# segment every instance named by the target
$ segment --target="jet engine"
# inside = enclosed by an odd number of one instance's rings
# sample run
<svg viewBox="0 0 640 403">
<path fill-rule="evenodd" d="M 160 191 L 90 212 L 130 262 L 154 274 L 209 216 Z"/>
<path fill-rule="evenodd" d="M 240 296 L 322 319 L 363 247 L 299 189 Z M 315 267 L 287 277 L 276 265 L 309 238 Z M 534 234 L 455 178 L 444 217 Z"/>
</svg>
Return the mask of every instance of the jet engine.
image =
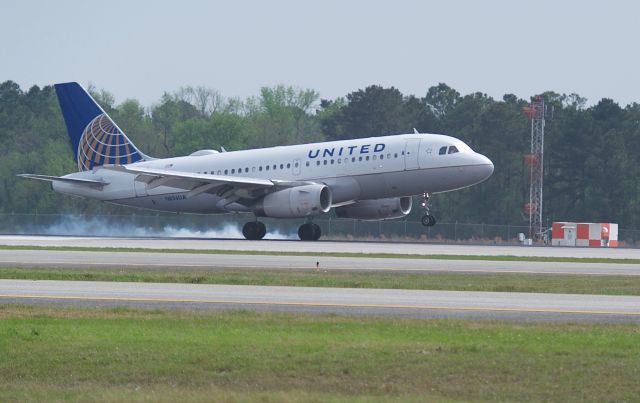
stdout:
<svg viewBox="0 0 640 403">
<path fill-rule="evenodd" d="M 348 205 L 335 208 L 336 215 L 341 218 L 348 218 L 364 220 L 377 220 L 401 218 L 410 213 L 412 206 L 412 197 L 401 197 L 399 198 L 391 198 L 364 200 Z"/>
<path fill-rule="evenodd" d="M 283 189 L 266 195 L 253 206 L 253 211 L 256 216 L 280 218 L 297 218 L 315 216 L 329 211 L 332 203 L 332 197 L 330 189 L 326 185 L 318 184 L 312 184 Z"/>
</svg>

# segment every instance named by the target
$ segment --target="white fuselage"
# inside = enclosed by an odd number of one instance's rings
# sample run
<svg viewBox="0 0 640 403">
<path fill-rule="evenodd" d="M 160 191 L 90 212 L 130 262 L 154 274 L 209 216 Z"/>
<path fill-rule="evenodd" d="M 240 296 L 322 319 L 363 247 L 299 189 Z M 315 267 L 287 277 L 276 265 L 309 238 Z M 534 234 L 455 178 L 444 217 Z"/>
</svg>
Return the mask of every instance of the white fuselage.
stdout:
<svg viewBox="0 0 640 403">
<path fill-rule="evenodd" d="M 430 134 L 406 134 L 399 135 L 228 152 L 202 152 L 189 156 L 150 160 L 132 164 L 134 166 L 221 176 L 324 183 L 331 189 L 333 206 L 345 205 L 355 201 L 443 192 L 470 186 L 488 178 L 493 171 L 493 164 L 488 158 L 473 151 L 461 141 L 449 136 Z M 149 186 L 144 182 L 135 180 L 136 175 L 99 168 L 66 176 L 72 178 L 99 180 L 109 183 L 100 189 L 65 183 L 53 183 L 56 191 L 127 205 L 166 211 L 194 213 L 226 213 L 236 211 L 251 211 L 250 207 L 239 203 L 221 204 L 219 195 L 206 192 L 189 198 L 186 191 L 168 186 Z"/>
</svg>

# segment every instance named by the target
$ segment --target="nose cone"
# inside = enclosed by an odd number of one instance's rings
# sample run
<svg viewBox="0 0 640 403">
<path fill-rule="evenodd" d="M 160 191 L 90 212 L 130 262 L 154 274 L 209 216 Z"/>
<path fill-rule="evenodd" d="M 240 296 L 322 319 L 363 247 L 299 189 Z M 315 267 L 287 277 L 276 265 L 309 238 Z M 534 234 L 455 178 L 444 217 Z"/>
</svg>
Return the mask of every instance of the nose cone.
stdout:
<svg viewBox="0 0 640 403">
<path fill-rule="evenodd" d="M 491 160 L 485 156 L 481 154 L 476 154 L 476 160 L 474 168 L 476 174 L 478 178 L 478 182 L 482 182 L 490 177 L 494 171 L 494 166 Z"/>
</svg>

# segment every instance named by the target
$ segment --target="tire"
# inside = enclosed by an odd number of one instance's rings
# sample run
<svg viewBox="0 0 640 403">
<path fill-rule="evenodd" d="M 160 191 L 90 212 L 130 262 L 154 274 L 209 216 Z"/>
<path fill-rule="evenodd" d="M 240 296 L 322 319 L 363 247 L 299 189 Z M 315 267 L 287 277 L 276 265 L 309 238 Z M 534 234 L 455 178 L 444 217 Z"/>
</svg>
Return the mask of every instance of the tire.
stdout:
<svg viewBox="0 0 640 403">
<path fill-rule="evenodd" d="M 436 224 L 436 220 L 434 216 L 429 214 L 425 214 L 421 219 L 422 225 L 425 226 L 430 227 L 435 225 Z"/>
<path fill-rule="evenodd" d="M 319 239 L 321 235 L 321 231 L 320 227 L 316 224 L 310 223 L 305 223 L 299 227 L 298 234 L 300 240 L 305 241 L 315 241 Z"/>
<path fill-rule="evenodd" d="M 259 240 L 263 238 L 266 234 L 266 226 L 261 222 L 257 222 L 251 221 L 253 222 L 247 222 L 243 227 L 242 232 L 244 237 L 248 240 Z"/>
<path fill-rule="evenodd" d="M 257 222 L 258 228 L 259 230 L 257 239 L 263 239 L 267 232 L 265 224 L 261 222 Z"/>
<path fill-rule="evenodd" d="M 322 232 L 320 226 L 316 224 L 311 224 L 313 229 L 313 239 L 311 240 L 318 241 L 321 236 Z"/>
</svg>

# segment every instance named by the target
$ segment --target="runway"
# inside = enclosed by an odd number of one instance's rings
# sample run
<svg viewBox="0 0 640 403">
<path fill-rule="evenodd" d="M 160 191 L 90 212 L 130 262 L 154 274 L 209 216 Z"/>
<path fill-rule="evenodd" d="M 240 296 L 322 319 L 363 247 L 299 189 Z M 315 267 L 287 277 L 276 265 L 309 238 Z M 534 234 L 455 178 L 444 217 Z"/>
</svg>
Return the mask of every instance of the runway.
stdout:
<svg viewBox="0 0 640 403">
<path fill-rule="evenodd" d="M 429 255 L 433 254 L 456 255 L 640 258 L 640 253 L 634 249 L 607 249 L 450 245 L 411 243 L 264 241 L 256 242 L 233 240 L 111 238 L 76 237 L 40 237 L 2 236 L 0 245 L 67 246 L 145 248 L 152 251 L 136 252 L 40 250 L 0 250 L 0 267 L 86 268 L 137 268 L 167 270 L 314 270 L 318 261 L 322 270 L 412 272 L 461 272 L 481 274 L 490 273 L 517 273 L 640 276 L 640 264 L 498 261 L 456 259 L 337 257 L 312 255 L 321 252 L 349 252 Z M 640 322 L 640 296 L 624 296 L 403 290 L 249 286 L 62 281 L 0 280 L 0 303 L 24 303 L 91 306 L 97 305 L 197 309 L 250 309 L 408 316 L 421 318 L 434 317 L 532 320 L 627 321 Z M 229 251 L 309 252 L 310 256 L 290 256 L 219 253 L 181 253 L 153 252 L 152 249 L 211 249 Z"/>
<path fill-rule="evenodd" d="M 640 296 L 620 296 L 479 292 L 399 290 L 256 286 L 132 283 L 69 281 L 0 280 L 0 302 L 89 305 L 124 305 L 140 307 L 163 307 L 197 309 L 236 309 L 249 307 L 256 309 L 388 315 L 395 315 L 411 317 L 453 317 L 460 318 L 552 320 L 599 321 L 627 321 L 640 322 Z"/>
<path fill-rule="evenodd" d="M 172 238 L 140 238 L 40 236 L 2 235 L 0 239 L 0 245 L 15 245 L 84 247 L 140 248 L 151 249 L 189 249 L 285 252 L 307 252 L 311 253 L 326 252 L 349 253 L 384 253 L 430 255 L 436 254 L 457 255 L 474 255 L 497 256 L 504 255 L 519 256 L 568 257 L 634 259 L 640 259 L 640 249 L 622 248 L 588 248 L 485 245 L 467 245 L 414 242 L 367 242 L 345 241 L 341 242 L 329 241 L 308 242 L 271 240 L 255 241 L 232 239 Z"/>
<path fill-rule="evenodd" d="M 108 268 L 130 268 L 192 270 L 204 269 L 211 270 L 233 269 L 312 270 L 316 268 L 316 261 L 323 270 L 415 272 L 454 272 L 507 274 L 514 273 L 601 275 L 624 275 L 635 276 L 640 275 L 640 264 L 550 262 L 540 262 L 430 259 L 347 257 L 243 255 L 190 253 L 136 252 L 98 252 L 76 251 L 34 250 L 0 250 L 0 267 L 83 268 L 87 269 Z"/>
</svg>

